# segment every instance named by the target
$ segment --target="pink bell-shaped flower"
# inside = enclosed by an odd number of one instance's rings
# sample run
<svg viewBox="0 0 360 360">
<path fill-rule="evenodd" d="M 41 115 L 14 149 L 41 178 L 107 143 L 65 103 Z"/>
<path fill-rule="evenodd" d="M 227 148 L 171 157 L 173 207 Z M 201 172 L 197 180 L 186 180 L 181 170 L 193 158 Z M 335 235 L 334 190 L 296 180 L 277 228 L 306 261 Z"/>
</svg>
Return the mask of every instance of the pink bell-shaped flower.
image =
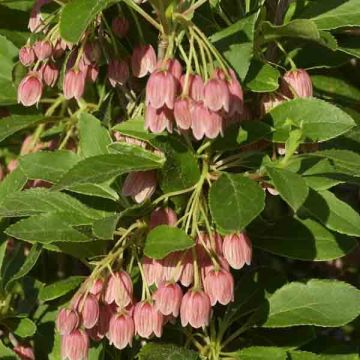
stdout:
<svg viewBox="0 0 360 360">
<path fill-rule="evenodd" d="M 205 87 L 204 82 L 200 75 L 196 74 L 197 75 L 190 75 L 189 82 L 190 80 L 189 93 L 190 97 L 195 101 L 203 101 L 204 99 L 204 93 Z"/>
<path fill-rule="evenodd" d="M 19 344 L 15 346 L 13 350 L 18 356 L 21 360 L 35 360 L 35 355 L 33 350 L 32 347 L 25 345 L 23 345 Z"/>
<path fill-rule="evenodd" d="M 75 310 L 63 308 L 59 311 L 56 322 L 56 327 L 60 334 L 61 335 L 68 335 L 78 327 L 79 323 L 79 318 L 78 314 Z"/>
<path fill-rule="evenodd" d="M 141 78 L 154 71 L 157 62 L 156 55 L 154 48 L 150 45 L 143 45 L 135 48 L 132 55 L 131 62 L 132 72 L 135 77 Z"/>
<path fill-rule="evenodd" d="M 214 270 L 209 271 L 205 277 L 204 284 L 204 288 L 210 299 L 211 305 L 214 306 L 218 302 L 223 305 L 227 305 L 232 301 L 234 301 L 234 280 L 232 274 L 224 269 Z"/>
<path fill-rule="evenodd" d="M 100 303 L 99 306 L 99 320 L 97 324 L 92 328 L 91 329 L 87 329 L 87 333 L 93 341 L 101 341 L 104 337 L 104 336 L 108 334 L 109 328 L 110 320 L 114 313 L 115 313 L 113 304 L 111 305 Z"/>
<path fill-rule="evenodd" d="M 180 311 L 181 323 L 183 327 L 187 326 L 189 324 L 194 328 L 199 328 L 207 326 L 209 323 L 211 312 L 211 307 L 210 300 L 208 296 L 204 291 L 200 290 L 195 290 L 191 289 L 184 295 L 182 301 Z"/>
<path fill-rule="evenodd" d="M 111 86 L 116 87 L 116 85 L 124 85 L 127 81 L 128 80 L 130 75 L 129 72 L 129 68 L 127 62 L 123 60 L 117 61 L 119 60 L 111 60 L 108 66 L 108 73 L 107 73 L 109 81 L 111 85 Z"/>
<path fill-rule="evenodd" d="M 174 118 L 176 123 L 179 129 L 186 130 L 190 129 L 192 122 L 191 110 L 193 105 L 193 101 L 189 98 L 185 97 L 186 98 L 180 98 L 176 99 L 174 106 Z"/>
<path fill-rule="evenodd" d="M 154 71 L 150 76 L 146 86 L 146 105 L 149 105 L 156 109 L 159 109 L 165 106 L 169 109 L 173 109 L 177 92 L 177 85 L 176 78 L 168 71 Z"/>
<path fill-rule="evenodd" d="M 163 325 L 164 320 L 162 314 L 157 310 L 153 304 L 147 301 L 143 301 L 135 304 L 134 314 L 134 318 L 135 330 L 138 335 L 144 338 L 149 338 L 153 334 L 158 337 L 162 337 Z"/>
<path fill-rule="evenodd" d="M 180 307 L 183 294 L 181 288 L 177 283 L 169 282 L 163 282 L 158 288 L 153 295 L 153 298 L 155 302 L 155 308 L 161 313 L 166 316 L 171 314 L 175 317 L 179 316 Z"/>
<path fill-rule="evenodd" d="M 61 340 L 61 354 L 63 360 L 86 360 L 88 355 L 89 343 L 89 337 L 84 331 L 80 330 L 75 330 L 68 335 L 64 335 Z"/>
<path fill-rule="evenodd" d="M 193 283 L 194 279 L 194 272 L 193 257 L 191 251 L 187 251 L 183 257 L 182 260 L 182 269 L 181 274 L 179 280 L 182 285 L 186 287 L 190 286 Z"/>
<path fill-rule="evenodd" d="M 243 99 L 244 95 L 243 94 L 243 90 L 233 70 L 231 69 L 229 70 L 231 78 L 228 82 L 228 87 L 230 95 L 230 105 L 229 112 L 230 116 L 234 115 L 235 114 L 241 114 L 243 113 L 244 103 Z"/>
<path fill-rule="evenodd" d="M 177 216 L 174 210 L 168 207 L 164 208 L 161 207 L 157 208 L 151 213 L 150 218 L 149 228 L 152 229 L 160 225 L 163 225 L 176 226 L 177 220 Z"/>
<path fill-rule="evenodd" d="M 295 96 L 300 97 L 313 97 L 313 87 L 311 79 L 309 75 L 306 70 L 302 69 L 296 69 L 298 70 L 289 71 L 285 73 L 282 79 L 282 85 L 281 89 L 285 95 L 291 98 Z"/>
<path fill-rule="evenodd" d="M 133 318 L 127 314 L 114 314 L 111 318 L 109 326 L 109 330 L 107 336 L 109 340 L 110 345 L 114 345 L 117 349 L 121 350 L 125 348 L 129 345 L 131 346 L 132 342 L 135 332 L 135 327 Z"/>
<path fill-rule="evenodd" d="M 51 63 L 47 62 L 49 63 L 44 64 L 41 69 L 42 77 L 45 84 L 51 87 L 53 87 L 56 83 L 58 79 L 59 75 L 59 71 L 56 66 L 52 63 Z"/>
<path fill-rule="evenodd" d="M 79 70 L 71 69 L 65 74 L 63 88 L 65 98 L 68 99 L 74 98 L 78 100 L 82 97 L 85 89 L 85 85 L 86 73 L 84 74 L 85 73 Z"/>
<path fill-rule="evenodd" d="M 241 269 L 245 264 L 250 265 L 252 256 L 252 248 L 251 241 L 245 233 L 236 233 L 229 235 L 225 236 L 223 244 L 223 253 L 225 258 L 233 269 Z"/>
<path fill-rule="evenodd" d="M 139 171 L 128 174 L 124 182 L 122 190 L 122 194 L 125 196 L 131 196 L 136 203 L 141 203 L 148 199 L 152 196 L 156 189 L 157 182 L 156 175 L 156 171 Z"/>
<path fill-rule="evenodd" d="M 205 86 L 204 93 L 204 103 L 207 108 L 215 112 L 223 109 L 224 111 L 229 112 L 230 106 L 230 93 L 226 81 L 217 78 L 213 78 L 208 81 Z"/>
<path fill-rule="evenodd" d="M 29 72 L 21 81 L 18 87 L 17 98 L 18 102 L 26 106 L 31 106 L 37 104 L 41 98 L 43 89 L 43 83 L 42 85 L 41 75 L 37 72 Z"/>
<path fill-rule="evenodd" d="M 95 295 L 89 293 L 89 294 L 83 296 L 80 300 L 78 304 L 77 309 L 81 315 L 82 321 L 84 328 L 89 329 L 93 328 L 96 324 L 98 322 L 99 316 L 99 304 L 98 300 Z"/>
<path fill-rule="evenodd" d="M 126 18 L 122 17 L 117 17 L 113 19 L 112 24 L 112 30 L 114 34 L 120 38 L 122 38 L 126 36 L 128 32 L 129 28 L 129 22 Z"/>
<path fill-rule="evenodd" d="M 160 133 L 167 129 L 170 134 L 173 130 L 174 117 L 173 111 L 169 109 L 165 106 L 159 109 L 156 109 L 149 104 L 146 109 L 145 120 L 145 129 L 147 129 L 154 133 Z"/>
<path fill-rule="evenodd" d="M 46 40 L 38 40 L 40 41 L 36 41 L 33 46 L 33 49 L 38 60 L 42 61 L 50 57 L 51 57 L 53 48 L 51 42 L 50 42 Z"/>
<path fill-rule="evenodd" d="M 128 273 L 124 271 L 119 272 L 115 273 L 110 276 L 108 281 L 105 293 L 104 300 L 107 304 L 111 304 L 115 302 L 117 306 L 118 306 L 122 309 L 129 305 L 132 301 L 133 293 L 133 286 L 131 278 Z"/>
<path fill-rule="evenodd" d="M 19 59 L 22 64 L 23 65 L 27 67 L 32 65 L 35 61 L 35 53 L 32 47 L 27 45 L 21 48 L 19 52 Z"/>
</svg>

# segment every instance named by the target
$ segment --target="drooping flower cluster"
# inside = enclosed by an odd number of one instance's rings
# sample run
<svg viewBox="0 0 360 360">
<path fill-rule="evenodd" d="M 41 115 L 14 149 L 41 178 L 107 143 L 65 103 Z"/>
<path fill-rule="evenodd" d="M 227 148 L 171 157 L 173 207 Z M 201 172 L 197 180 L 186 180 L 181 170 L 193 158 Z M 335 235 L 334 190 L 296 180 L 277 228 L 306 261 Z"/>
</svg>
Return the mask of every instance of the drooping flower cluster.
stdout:
<svg viewBox="0 0 360 360">
<path fill-rule="evenodd" d="M 100 341 L 106 337 L 110 343 L 120 350 L 131 345 L 135 335 L 147 339 L 153 336 L 161 337 L 165 323 L 175 321 L 179 316 L 182 326 L 190 325 L 194 328 L 200 328 L 208 325 L 211 317 L 211 307 L 217 304 L 227 305 L 234 300 L 234 280 L 229 267 L 240 269 L 246 264 L 251 264 L 252 250 L 250 241 L 245 233 L 228 235 L 223 238 L 217 233 L 210 234 L 200 233 L 192 250 L 172 253 L 160 260 L 151 259 L 144 256 L 141 266 L 144 286 L 149 293 L 138 302 L 135 297 L 131 276 L 121 268 L 104 277 L 87 281 L 85 288 L 75 295 L 68 308 L 64 308 L 59 312 L 56 324 L 62 339 L 62 359 L 77 360 L 86 359 L 90 340 Z M 149 230 L 164 224 L 175 227 L 178 215 L 170 208 L 157 208 L 152 212 L 149 223 Z M 151 294 L 150 289 L 157 287 Z"/>
<path fill-rule="evenodd" d="M 239 121 L 243 112 L 243 90 L 233 71 L 229 70 L 216 69 L 209 80 L 205 81 L 199 74 L 184 73 L 181 63 L 176 59 L 170 59 L 159 62 L 155 70 L 150 76 L 146 88 L 146 117 L 145 124 L 146 128 L 153 132 L 158 133 L 166 130 L 172 132 L 175 126 L 180 131 L 186 131 L 191 130 L 195 139 L 200 140 L 205 137 L 212 139 L 223 133 L 224 128 L 232 121 Z"/>
</svg>

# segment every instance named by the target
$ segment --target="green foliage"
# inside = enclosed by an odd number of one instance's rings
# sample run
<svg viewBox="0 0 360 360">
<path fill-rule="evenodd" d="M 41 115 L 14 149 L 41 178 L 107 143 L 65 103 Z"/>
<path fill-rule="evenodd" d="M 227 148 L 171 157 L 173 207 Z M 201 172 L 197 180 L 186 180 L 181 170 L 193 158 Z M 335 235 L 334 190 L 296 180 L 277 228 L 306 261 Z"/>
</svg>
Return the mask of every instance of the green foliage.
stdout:
<svg viewBox="0 0 360 360">
<path fill-rule="evenodd" d="M 217 226 L 219 231 L 229 233 L 243 230 L 264 208 L 264 193 L 258 185 L 252 180 L 241 175 L 237 175 L 225 173 L 212 185 L 209 195 L 209 204 L 213 219 Z"/>
<path fill-rule="evenodd" d="M 195 245 L 194 240 L 189 237 L 186 233 L 179 229 L 165 225 L 160 225 L 150 231 L 147 237 L 145 244 L 144 251 L 145 255 L 151 258 L 158 259 L 162 259 L 167 255 L 174 252 L 191 248 Z"/>
</svg>

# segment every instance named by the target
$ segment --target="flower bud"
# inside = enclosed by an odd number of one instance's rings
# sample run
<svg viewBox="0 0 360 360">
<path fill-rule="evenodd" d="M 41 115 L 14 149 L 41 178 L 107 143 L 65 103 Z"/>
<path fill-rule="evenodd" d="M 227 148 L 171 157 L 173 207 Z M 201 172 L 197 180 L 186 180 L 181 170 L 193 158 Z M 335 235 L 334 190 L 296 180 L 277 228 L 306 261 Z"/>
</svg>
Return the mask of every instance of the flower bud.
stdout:
<svg viewBox="0 0 360 360">
<path fill-rule="evenodd" d="M 175 317 L 178 317 L 179 314 L 182 297 L 183 296 L 182 291 L 180 287 L 177 283 L 169 283 L 163 282 L 165 283 L 160 284 L 159 288 L 155 292 L 153 296 L 155 303 L 155 308 L 161 313 L 166 316 L 171 314 Z"/>
<path fill-rule="evenodd" d="M 146 86 L 146 105 L 149 105 L 156 109 L 159 109 L 165 106 L 169 109 L 173 109 L 175 101 L 177 90 L 177 85 L 175 77 L 168 71 L 156 71 L 150 75 L 149 79 Z"/>
<path fill-rule="evenodd" d="M 128 273 L 124 271 L 120 271 L 111 275 L 108 281 L 105 293 L 104 300 L 107 304 L 111 304 L 115 302 L 120 308 L 124 308 L 130 304 L 132 300 L 133 294 L 133 286 L 131 278 Z"/>
<path fill-rule="evenodd" d="M 250 240 L 245 233 L 238 233 L 225 236 L 223 244 L 223 253 L 225 258 L 228 262 L 231 267 L 238 270 L 242 268 L 245 264 L 250 265 L 252 256 L 252 246 Z"/>
<path fill-rule="evenodd" d="M 167 208 L 163 208 L 159 207 L 154 210 L 151 214 L 150 219 L 149 228 L 152 229 L 160 225 L 163 225 L 176 226 L 177 220 L 177 216 L 174 210 L 168 207 Z"/>
<path fill-rule="evenodd" d="M 86 360 L 88 355 L 89 344 L 89 340 L 88 336 L 84 331 L 80 330 L 75 330 L 68 335 L 64 335 L 61 340 L 61 355 L 63 360 Z"/>
<path fill-rule="evenodd" d="M 224 269 L 214 270 L 209 271 L 205 277 L 204 283 L 204 287 L 205 291 L 209 297 L 212 307 L 218 302 L 223 305 L 227 305 L 232 301 L 234 301 L 234 280 L 232 274 Z"/>
<path fill-rule="evenodd" d="M 122 194 L 125 196 L 131 196 L 136 203 L 141 203 L 148 199 L 152 196 L 156 189 L 157 182 L 156 177 L 156 171 L 139 171 L 128 174 L 124 182 L 122 190 Z"/>
<path fill-rule="evenodd" d="M 134 322 L 131 316 L 127 314 L 114 314 L 111 318 L 109 326 L 108 337 L 110 345 L 114 345 L 117 349 L 121 350 L 125 348 L 129 345 L 131 346 L 132 342 L 135 332 L 135 327 Z"/>
<path fill-rule="evenodd" d="M 65 75 L 63 87 L 64 95 L 66 99 L 76 98 L 77 100 L 81 98 L 84 92 L 85 88 L 85 82 L 86 74 L 85 74 L 81 71 L 80 70 L 70 69 Z"/>
<path fill-rule="evenodd" d="M 167 62 L 166 67 L 169 72 L 180 82 L 183 73 L 183 69 L 181 63 L 175 58 L 173 59 L 168 59 Z"/>
<path fill-rule="evenodd" d="M 22 103 L 25 106 L 31 106 L 38 103 L 42 95 L 43 87 L 40 74 L 36 72 L 30 72 L 25 77 L 20 83 L 18 89 L 17 97 L 18 103 Z"/>
<path fill-rule="evenodd" d="M 89 292 L 94 295 L 96 296 L 100 295 L 102 291 L 104 288 L 104 283 L 103 279 L 99 278 L 97 279 L 95 279 L 92 283 Z"/>
<path fill-rule="evenodd" d="M 52 63 L 47 63 L 43 65 L 41 69 L 42 77 L 45 84 L 51 87 L 53 87 L 56 83 L 59 76 L 59 71 L 56 66 Z"/>
<path fill-rule="evenodd" d="M 311 79 L 308 73 L 303 69 L 296 69 L 298 70 L 289 71 L 285 73 L 282 79 L 282 85 L 281 90 L 285 93 L 283 94 L 290 98 L 297 97 L 313 97 L 313 88 Z"/>
<path fill-rule="evenodd" d="M 22 47 L 19 52 L 19 59 L 22 64 L 23 65 L 27 67 L 32 65 L 34 63 L 35 59 L 35 53 L 31 46 L 27 46 L 29 45 Z"/>
<path fill-rule="evenodd" d="M 127 19 L 123 17 L 117 17 L 113 19 L 112 24 L 112 30 L 114 34 L 121 38 L 125 37 L 127 35 L 129 28 L 129 23 Z"/>
<path fill-rule="evenodd" d="M 34 45 L 33 44 L 33 49 L 38 60 L 42 61 L 52 56 L 52 45 L 49 41 L 45 40 L 39 40 L 41 41 L 36 41 Z"/>
<path fill-rule="evenodd" d="M 210 299 L 206 293 L 200 290 L 195 290 L 191 289 L 184 295 L 182 301 L 181 305 L 180 310 L 181 323 L 183 327 L 187 326 L 189 324 L 194 328 L 198 328 L 206 326 L 209 324 L 211 309 Z"/>
<path fill-rule="evenodd" d="M 154 48 L 150 45 L 142 45 L 144 46 L 139 46 L 135 48 L 132 55 L 131 62 L 132 72 L 135 77 L 141 78 L 154 71 L 157 62 L 156 58 L 156 54 Z"/>
<path fill-rule="evenodd" d="M 86 75 L 86 80 L 91 81 L 89 82 L 95 83 L 98 77 L 99 73 L 99 69 L 98 65 L 94 64 L 90 64 L 89 66 L 88 64 Z"/>
<path fill-rule="evenodd" d="M 225 81 L 217 78 L 213 78 L 208 81 L 205 86 L 204 93 L 204 103 L 207 108 L 215 112 L 223 109 L 228 113 L 230 106 L 230 95 L 229 90 Z"/>
<path fill-rule="evenodd" d="M 134 311 L 134 318 L 135 330 L 138 335 L 144 338 L 149 338 L 153 334 L 158 337 L 162 337 L 163 325 L 163 315 L 158 311 L 156 309 L 154 305 L 146 301 L 136 303 Z"/>
<path fill-rule="evenodd" d="M 79 323 L 79 317 L 76 311 L 74 310 L 64 308 L 63 307 L 58 314 L 56 322 L 56 327 L 60 334 L 61 335 L 68 335 L 78 327 Z"/>
<path fill-rule="evenodd" d="M 35 360 L 35 355 L 33 350 L 32 347 L 18 344 L 14 347 L 13 351 L 18 355 L 21 360 Z"/>
<path fill-rule="evenodd" d="M 124 85 L 127 81 L 128 80 L 130 75 L 129 72 L 129 68 L 127 62 L 122 60 L 121 61 L 115 60 L 111 60 L 108 66 L 108 78 L 110 83 L 112 87 L 116 87 L 116 85 Z"/>
</svg>

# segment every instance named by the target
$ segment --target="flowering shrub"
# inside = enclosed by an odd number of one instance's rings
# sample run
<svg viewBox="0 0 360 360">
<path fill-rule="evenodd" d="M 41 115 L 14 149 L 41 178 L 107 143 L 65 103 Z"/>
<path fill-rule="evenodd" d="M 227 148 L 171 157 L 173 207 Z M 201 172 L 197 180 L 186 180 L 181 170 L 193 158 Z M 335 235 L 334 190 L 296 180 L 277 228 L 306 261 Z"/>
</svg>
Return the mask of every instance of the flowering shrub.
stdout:
<svg viewBox="0 0 360 360">
<path fill-rule="evenodd" d="M 123 359 L 158 360 L 175 359 L 350 360 L 358 358 L 360 300 L 357 239 L 360 235 L 359 196 L 360 158 L 359 117 L 360 0 L 297 1 L 279 0 L 147 0 L 43 0 L 14 2 L 0 0 L 0 128 L 1 154 L 0 211 L 1 225 L 0 258 L 0 359 Z"/>
</svg>

